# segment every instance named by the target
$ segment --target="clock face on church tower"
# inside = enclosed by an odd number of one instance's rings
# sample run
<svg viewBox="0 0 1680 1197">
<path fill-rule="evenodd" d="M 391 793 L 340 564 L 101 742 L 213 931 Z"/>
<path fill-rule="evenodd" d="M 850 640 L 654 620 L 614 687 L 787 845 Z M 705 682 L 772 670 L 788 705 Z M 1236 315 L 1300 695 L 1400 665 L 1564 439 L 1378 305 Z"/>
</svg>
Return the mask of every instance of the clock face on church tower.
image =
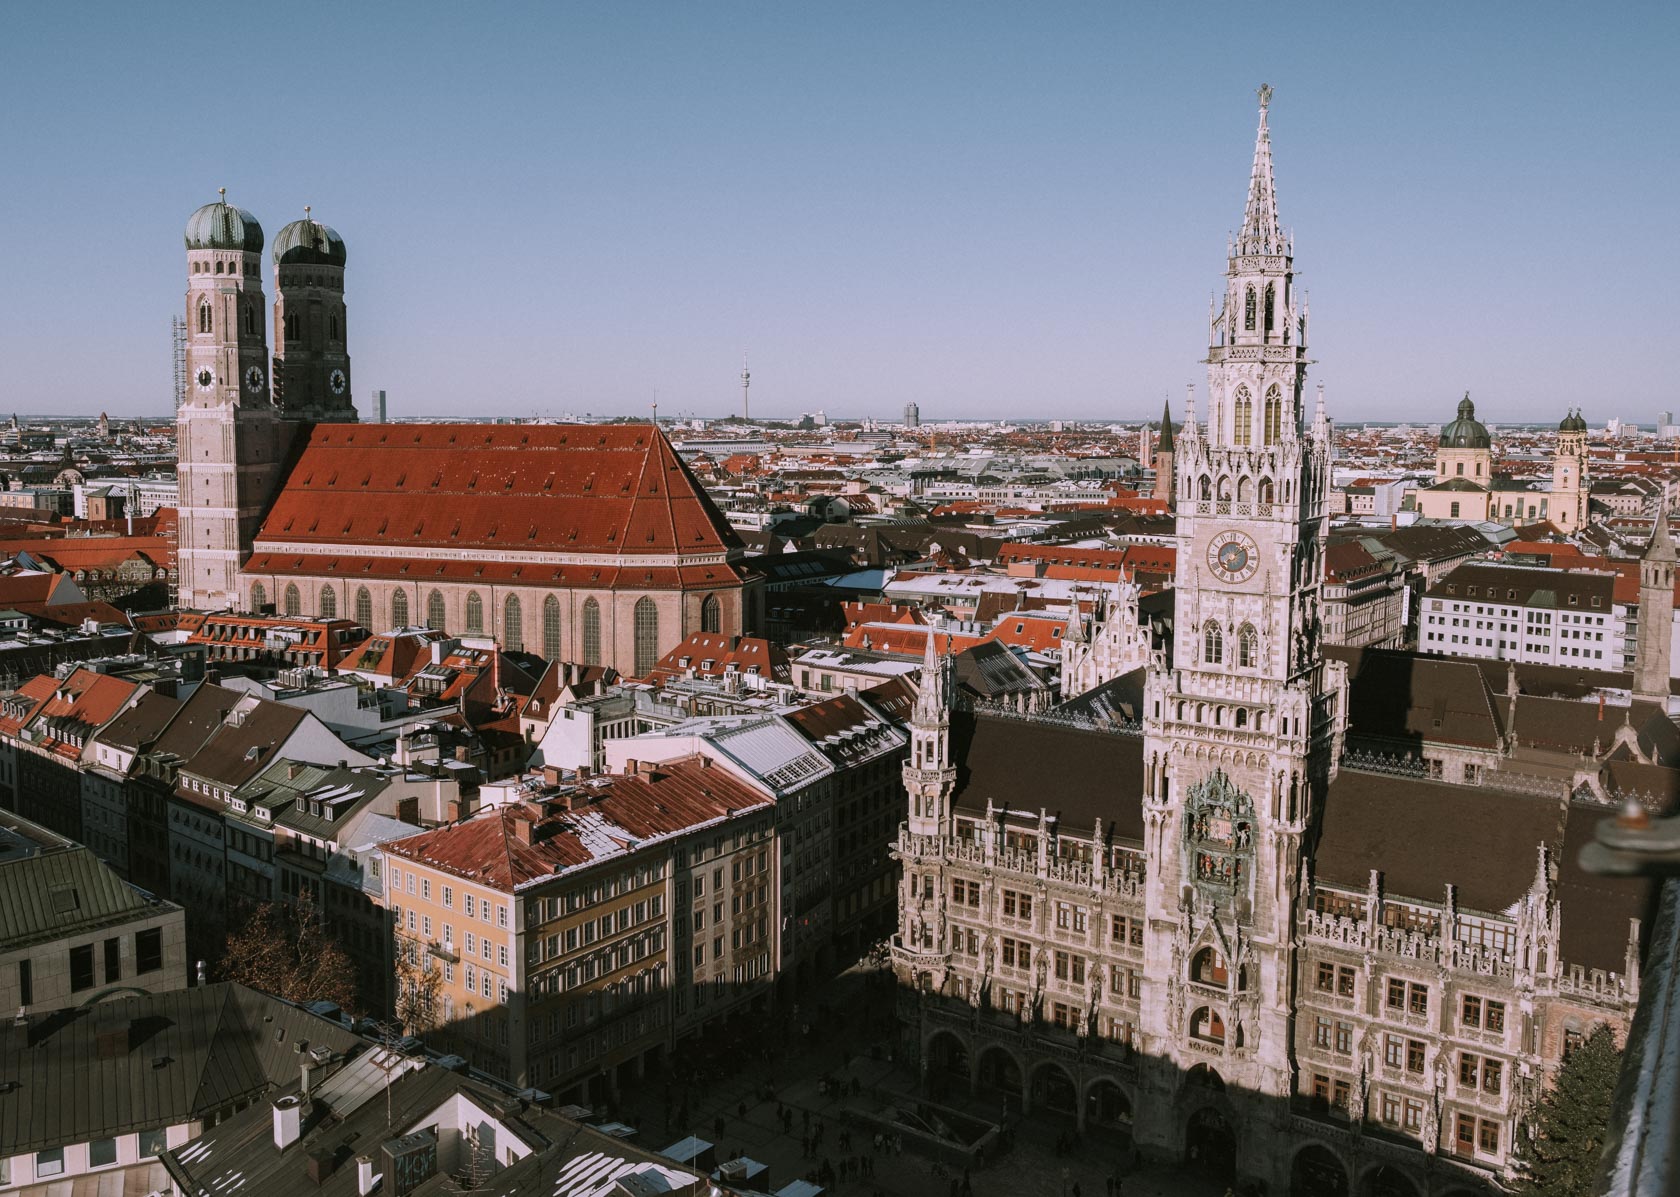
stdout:
<svg viewBox="0 0 1680 1197">
<path fill-rule="evenodd" d="M 207 369 L 201 369 L 197 372 L 196 381 L 198 386 L 201 391 L 210 391 L 213 385 L 214 379 L 211 371 Z"/>
<path fill-rule="evenodd" d="M 264 378 L 264 372 L 260 366 L 253 365 L 246 371 L 244 380 L 246 389 L 253 394 L 260 392 Z"/>
<path fill-rule="evenodd" d="M 1218 533 L 1210 542 L 1206 551 L 1209 568 L 1218 579 L 1229 584 L 1241 583 L 1253 576 L 1258 567 L 1258 550 L 1253 540 L 1239 531 L 1228 530 Z"/>
<path fill-rule="evenodd" d="M 335 369 L 330 373 L 328 381 L 330 389 L 334 395 L 342 395 L 345 391 L 347 380 L 343 370 Z"/>
</svg>

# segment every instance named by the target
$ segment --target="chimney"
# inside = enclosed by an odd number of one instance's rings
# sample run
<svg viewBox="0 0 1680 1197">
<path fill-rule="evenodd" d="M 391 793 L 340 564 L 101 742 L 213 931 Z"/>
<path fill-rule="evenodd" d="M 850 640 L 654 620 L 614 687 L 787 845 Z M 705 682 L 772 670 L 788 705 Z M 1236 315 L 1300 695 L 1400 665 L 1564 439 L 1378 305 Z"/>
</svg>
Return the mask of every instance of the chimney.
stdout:
<svg viewBox="0 0 1680 1197">
<path fill-rule="evenodd" d="M 516 816 L 511 819 L 511 829 L 514 839 L 522 845 L 530 846 L 535 838 L 534 819 Z"/>
<path fill-rule="evenodd" d="M 623 772 L 627 776 L 631 776 L 639 773 L 639 762 L 634 758 L 625 760 Z"/>
<path fill-rule="evenodd" d="M 372 1157 L 365 1155 L 357 1156 L 357 1192 L 360 1197 L 365 1197 L 372 1192 L 375 1182 Z"/>
<path fill-rule="evenodd" d="M 545 781 L 548 785 L 559 785 L 562 780 L 562 769 L 556 765 L 545 764 L 542 768 L 542 774 Z"/>
<path fill-rule="evenodd" d="M 297 1141 L 301 1134 L 302 1102 L 298 1096 L 287 1095 L 273 1101 L 273 1137 L 276 1148 L 282 1151 Z"/>
<path fill-rule="evenodd" d="M 312 1067 L 313 1059 L 307 1050 L 300 1052 L 300 1088 L 302 1101 L 307 1104 L 311 1096 Z"/>
</svg>

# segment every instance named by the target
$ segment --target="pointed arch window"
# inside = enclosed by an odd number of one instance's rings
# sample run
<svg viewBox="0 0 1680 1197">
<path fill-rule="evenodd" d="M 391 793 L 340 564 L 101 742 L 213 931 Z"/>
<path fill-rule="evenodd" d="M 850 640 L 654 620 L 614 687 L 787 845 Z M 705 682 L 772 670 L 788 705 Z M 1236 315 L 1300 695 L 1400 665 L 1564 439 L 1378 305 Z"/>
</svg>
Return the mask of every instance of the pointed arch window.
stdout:
<svg viewBox="0 0 1680 1197">
<path fill-rule="evenodd" d="M 1255 668 L 1259 662 L 1257 631 L 1250 625 L 1246 624 L 1239 631 L 1237 640 L 1238 662 L 1240 668 Z"/>
<path fill-rule="evenodd" d="M 199 305 L 198 312 L 198 333 L 205 334 L 213 331 L 212 311 L 211 306 L 207 301 Z"/>
<path fill-rule="evenodd" d="M 441 632 L 445 630 L 446 620 L 446 609 L 444 597 L 439 590 L 433 589 L 428 596 L 426 604 L 426 627 Z"/>
<path fill-rule="evenodd" d="M 1274 500 L 1274 487 L 1271 479 L 1262 477 L 1259 482 L 1257 489 L 1257 502 L 1263 506 L 1270 506 Z"/>
<path fill-rule="evenodd" d="M 465 604 L 465 624 L 467 633 L 481 634 L 484 630 L 483 613 L 483 602 L 481 596 L 475 591 L 470 591 L 467 596 Z"/>
<path fill-rule="evenodd" d="M 721 629 L 721 606 L 717 598 L 712 595 L 708 595 L 702 601 L 700 614 L 701 632 L 718 633 Z"/>
<path fill-rule="evenodd" d="M 336 594 L 332 586 L 328 584 L 323 586 L 319 594 L 318 605 L 321 618 L 325 620 L 331 620 L 337 618 L 337 611 Z"/>
<path fill-rule="evenodd" d="M 408 626 L 409 620 L 409 606 L 407 596 L 404 591 L 398 590 L 393 593 L 391 600 L 391 618 L 393 628 L 402 628 Z"/>
<path fill-rule="evenodd" d="M 250 607 L 253 612 L 261 613 L 267 604 L 266 590 L 262 583 L 256 582 L 251 586 L 250 597 Z"/>
<path fill-rule="evenodd" d="M 298 319 L 296 313 L 288 312 L 284 318 L 284 336 L 287 341 L 295 341 L 298 336 Z"/>
<path fill-rule="evenodd" d="M 1245 331 L 1254 331 L 1256 326 L 1256 292 L 1251 285 L 1246 290 L 1244 324 Z"/>
<path fill-rule="evenodd" d="M 1264 329 L 1268 332 L 1273 331 L 1274 327 L 1275 293 L 1273 284 L 1267 284 L 1264 299 Z"/>
<path fill-rule="evenodd" d="M 1234 417 L 1232 443 L 1238 446 L 1249 446 L 1252 442 L 1253 420 L 1253 403 L 1251 394 L 1246 387 L 1239 387 L 1234 401 Z"/>
<path fill-rule="evenodd" d="M 1223 664 L 1223 635 L 1218 621 L 1210 620 L 1203 627 L 1203 658 L 1205 664 Z"/>
<path fill-rule="evenodd" d="M 1210 477 L 1204 474 L 1200 477 L 1198 485 L 1198 496 L 1200 501 L 1207 502 L 1212 500 L 1212 481 Z"/>
<path fill-rule="evenodd" d="M 592 597 L 585 601 L 582 611 L 582 644 L 583 662 L 587 665 L 601 665 L 601 623 L 599 602 Z"/>
<path fill-rule="evenodd" d="M 1264 411 L 1264 444 L 1269 445 L 1277 443 L 1281 438 L 1282 410 L 1281 390 L 1275 385 L 1267 390 Z"/>
<path fill-rule="evenodd" d="M 550 661 L 558 661 L 561 656 L 561 631 L 560 606 L 556 597 L 550 593 L 544 600 L 542 614 L 542 645 L 544 658 Z"/>
<path fill-rule="evenodd" d="M 503 634 L 503 647 L 510 651 L 523 651 L 522 605 L 518 596 L 510 594 L 506 598 L 504 605 Z"/>
<path fill-rule="evenodd" d="M 298 617 L 301 613 L 301 597 L 297 586 L 289 582 L 283 593 L 283 614 L 289 617 Z"/>
<path fill-rule="evenodd" d="M 254 306 L 248 303 L 243 307 L 242 318 L 243 325 L 242 330 L 245 335 L 250 336 L 256 335 L 257 330 Z"/>
<path fill-rule="evenodd" d="M 369 631 L 373 630 L 373 611 L 371 597 L 367 587 L 358 587 L 354 601 L 354 619 L 361 626 Z"/>
<path fill-rule="evenodd" d="M 332 341 L 337 342 L 341 340 L 341 333 L 340 318 L 336 312 L 330 315 L 329 320 L 329 336 Z"/>
<path fill-rule="evenodd" d="M 656 605 L 650 597 L 645 596 L 636 603 L 633 613 L 634 657 L 633 673 L 639 678 L 649 673 L 658 660 L 658 613 Z"/>
</svg>

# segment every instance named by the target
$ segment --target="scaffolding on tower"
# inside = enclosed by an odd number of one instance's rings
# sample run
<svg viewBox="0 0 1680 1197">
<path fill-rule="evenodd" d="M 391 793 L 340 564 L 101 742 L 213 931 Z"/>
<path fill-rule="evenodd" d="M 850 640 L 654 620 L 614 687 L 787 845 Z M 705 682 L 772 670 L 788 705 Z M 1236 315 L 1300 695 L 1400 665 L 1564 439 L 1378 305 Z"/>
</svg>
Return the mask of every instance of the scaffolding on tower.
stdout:
<svg viewBox="0 0 1680 1197">
<path fill-rule="evenodd" d="M 174 407 L 178 411 L 185 401 L 187 381 L 186 376 L 186 322 L 183 316 L 175 315 L 171 320 L 172 338 L 172 354 L 174 393 Z"/>
</svg>

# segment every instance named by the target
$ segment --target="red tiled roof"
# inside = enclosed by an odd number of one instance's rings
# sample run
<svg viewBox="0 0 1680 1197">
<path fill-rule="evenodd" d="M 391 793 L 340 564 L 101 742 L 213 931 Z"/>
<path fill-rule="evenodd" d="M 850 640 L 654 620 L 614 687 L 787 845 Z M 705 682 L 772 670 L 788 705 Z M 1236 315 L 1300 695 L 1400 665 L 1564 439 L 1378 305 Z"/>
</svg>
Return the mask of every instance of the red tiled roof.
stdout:
<svg viewBox="0 0 1680 1197">
<path fill-rule="evenodd" d="M 257 551 L 242 569 L 246 575 L 300 576 L 360 580 L 396 579 L 471 582 L 479 581 L 587 589 L 682 589 L 737 583 L 741 576 L 735 565 L 723 561 L 676 567 L 557 565 L 479 561 L 433 561 L 422 559 L 425 546 L 416 546 L 416 556 L 399 558 L 366 556 L 349 553 L 295 554 Z"/>
<path fill-rule="evenodd" d="M 648 773 L 628 774 L 577 787 L 572 811 L 557 803 L 528 802 L 487 810 L 467 820 L 386 844 L 386 852 L 409 861 L 416 861 L 504 892 L 632 849 L 641 841 L 672 834 L 770 804 L 770 800 L 724 770 L 710 767 L 699 756 L 661 764 Z M 520 823 L 529 828 L 529 843 L 523 842 Z"/>
<path fill-rule="evenodd" d="M 722 554 L 740 542 L 661 432 L 648 425 L 390 425 L 316 424 L 258 533 L 258 552 L 273 541 L 332 546 L 378 545 L 411 548 L 462 548 L 620 554 Z"/>
<path fill-rule="evenodd" d="M 760 637 L 737 637 L 716 633 L 697 632 L 690 635 L 658 661 L 649 675 L 650 680 L 681 677 L 690 670 L 701 677 L 723 677 L 734 666 L 735 672 L 783 681 L 789 680 L 791 672 L 786 652 Z"/>
</svg>

